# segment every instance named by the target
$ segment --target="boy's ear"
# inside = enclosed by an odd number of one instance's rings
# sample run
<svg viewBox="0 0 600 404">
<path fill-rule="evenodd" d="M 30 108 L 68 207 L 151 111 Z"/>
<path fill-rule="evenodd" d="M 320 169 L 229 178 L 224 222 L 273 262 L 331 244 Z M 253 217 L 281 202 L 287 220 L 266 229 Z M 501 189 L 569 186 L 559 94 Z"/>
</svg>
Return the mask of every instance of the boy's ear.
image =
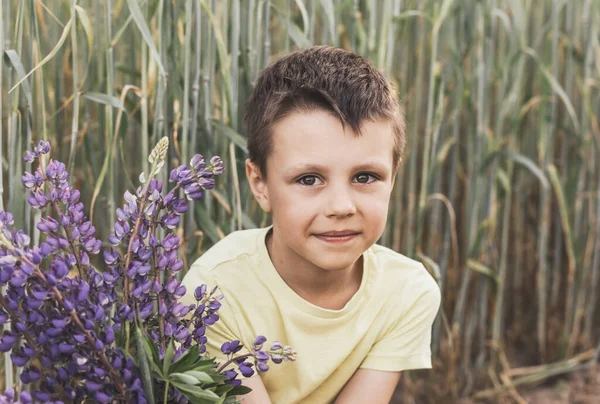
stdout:
<svg viewBox="0 0 600 404">
<path fill-rule="evenodd" d="M 271 212 L 271 209 L 266 181 L 258 166 L 251 161 L 250 159 L 246 159 L 246 175 L 253 194 L 255 198 L 261 207 L 266 213 Z"/>
</svg>

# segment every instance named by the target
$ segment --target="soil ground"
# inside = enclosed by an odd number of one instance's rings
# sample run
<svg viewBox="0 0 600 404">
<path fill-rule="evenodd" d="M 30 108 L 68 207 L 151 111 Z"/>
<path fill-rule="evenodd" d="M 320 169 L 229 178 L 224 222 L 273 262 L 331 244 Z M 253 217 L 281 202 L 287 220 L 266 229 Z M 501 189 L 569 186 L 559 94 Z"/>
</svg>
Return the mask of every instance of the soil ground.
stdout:
<svg viewBox="0 0 600 404">
<path fill-rule="evenodd" d="M 600 365 L 593 372 L 589 370 L 583 370 L 559 377 L 549 382 L 535 386 L 524 386 L 516 390 L 522 400 L 520 403 L 537 404 L 600 404 Z M 435 398 L 425 395 L 421 395 L 421 398 L 409 401 L 403 400 L 403 395 L 401 391 L 397 391 L 391 403 L 392 404 L 511 404 L 519 402 L 508 394 L 504 396 L 485 401 L 469 399 L 462 399 L 457 401 L 448 397 L 439 397 Z M 424 392 L 419 390 L 425 386 L 417 384 L 415 391 L 418 394 Z"/>
</svg>

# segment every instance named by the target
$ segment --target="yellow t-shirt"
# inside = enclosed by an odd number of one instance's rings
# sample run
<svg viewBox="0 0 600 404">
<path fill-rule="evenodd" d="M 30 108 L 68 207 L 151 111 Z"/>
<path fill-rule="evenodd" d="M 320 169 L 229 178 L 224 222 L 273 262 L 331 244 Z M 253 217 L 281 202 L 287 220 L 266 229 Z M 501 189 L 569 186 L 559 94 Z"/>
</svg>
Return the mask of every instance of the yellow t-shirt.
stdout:
<svg viewBox="0 0 600 404">
<path fill-rule="evenodd" d="M 431 368 L 431 327 L 440 305 L 440 291 L 436 282 L 420 263 L 379 245 L 374 245 L 364 253 L 363 277 L 359 289 L 347 304 L 340 310 L 325 309 L 309 303 L 294 292 L 280 276 L 271 262 L 265 243 L 265 238 L 270 228 L 236 231 L 216 244 L 192 264 L 182 283 L 188 290 L 182 301 L 186 304 L 196 303 L 193 295 L 196 287 L 204 283 L 211 288 L 218 285 L 224 297 L 219 312 L 220 320 L 212 326 L 207 327 L 207 352 L 223 363 L 224 356 L 219 349 L 224 341 L 238 339 L 247 347 L 251 347 L 256 336 L 263 335 L 267 338 L 266 349 L 274 340 L 291 346 L 297 353 L 295 362 L 284 362 L 278 365 L 269 362 L 270 370 L 260 375 L 273 404 L 292 404 L 297 403 L 318 404 L 332 402 L 358 368 L 393 371 L 423 368 Z"/>
</svg>

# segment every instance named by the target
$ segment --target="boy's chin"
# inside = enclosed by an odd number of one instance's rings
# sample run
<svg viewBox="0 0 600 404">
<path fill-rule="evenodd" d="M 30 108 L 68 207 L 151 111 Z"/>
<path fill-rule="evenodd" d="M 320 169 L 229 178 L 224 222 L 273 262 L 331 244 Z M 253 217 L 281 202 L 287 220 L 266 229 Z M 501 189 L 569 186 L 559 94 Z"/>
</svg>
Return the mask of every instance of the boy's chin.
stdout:
<svg viewBox="0 0 600 404">
<path fill-rule="evenodd" d="M 331 257 L 331 259 L 324 259 L 322 257 L 312 260 L 313 264 L 318 267 L 324 271 L 329 272 L 342 272 L 347 270 L 353 266 L 360 257 L 360 255 L 352 258 L 346 257 L 340 259 L 340 257 Z"/>
</svg>

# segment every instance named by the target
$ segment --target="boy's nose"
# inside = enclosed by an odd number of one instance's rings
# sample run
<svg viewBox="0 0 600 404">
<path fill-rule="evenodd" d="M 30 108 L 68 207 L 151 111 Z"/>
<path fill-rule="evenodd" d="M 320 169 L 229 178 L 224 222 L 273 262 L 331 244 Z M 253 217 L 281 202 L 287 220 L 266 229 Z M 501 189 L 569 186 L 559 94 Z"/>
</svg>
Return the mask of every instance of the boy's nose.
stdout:
<svg viewBox="0 0 600 404">
<path fill-rule="evenodd" d="M 350 191 L 342 187 L 337 187 L 329 191 L 331 191 L 328 196 L 328 201 L 326 211 L 326 216 L 330 217 L 334 216 L 343 218 L 352 215 L 356 214 L 356 206 L 352 195 Z"/>
</svg>

